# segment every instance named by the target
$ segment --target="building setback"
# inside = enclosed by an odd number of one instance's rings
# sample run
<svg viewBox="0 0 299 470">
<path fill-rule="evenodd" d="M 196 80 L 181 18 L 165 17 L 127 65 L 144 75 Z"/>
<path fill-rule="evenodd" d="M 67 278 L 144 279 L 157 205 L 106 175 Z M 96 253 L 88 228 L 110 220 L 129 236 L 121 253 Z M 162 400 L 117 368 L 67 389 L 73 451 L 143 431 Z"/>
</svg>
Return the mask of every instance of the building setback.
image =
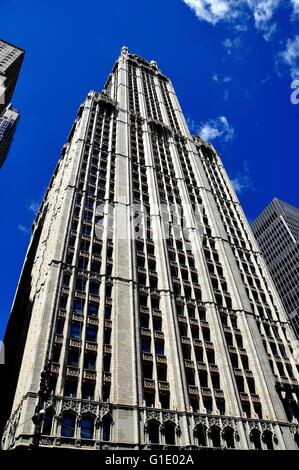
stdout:
<svg viewBox="0 0 299 470">
<path fill-rule="evenodd" d="M 297 335 L 299 338 L 299 209 L 281 200 L 274 198 L 252 224 L 253 231 L 259 244 L 262 253 L 265 259 L 279 294 Z"/>
<path fill-rule="evenodd" d="M 296 449 L 298 440 L 298 370 L 292 352 L 294 334 L 254 237 L 220 159 L 213 147 L 190 133 L 171 82 L 159 69 L 157 64 L 130 53 L 124 46 L 102 93 L 91 91 L 81 106 L 34 224 L 32 236 L 5 336 L 6 360 L 4 383 L 9 384 L 2 394 L 0 414 L 4 428 L 2 444 L 5 449 L 31 445 L 32 439 L 41 446 L 98 449 L 140 449 L 162 446 L 256 449 Z M 40 438 L 31 418 L 45 408 L 45 417 Z M 43 369 L 42 389 L 47 393 L 37 403 Z M 135 226 L 127 221 L 134 216 Z"/>
</svg>

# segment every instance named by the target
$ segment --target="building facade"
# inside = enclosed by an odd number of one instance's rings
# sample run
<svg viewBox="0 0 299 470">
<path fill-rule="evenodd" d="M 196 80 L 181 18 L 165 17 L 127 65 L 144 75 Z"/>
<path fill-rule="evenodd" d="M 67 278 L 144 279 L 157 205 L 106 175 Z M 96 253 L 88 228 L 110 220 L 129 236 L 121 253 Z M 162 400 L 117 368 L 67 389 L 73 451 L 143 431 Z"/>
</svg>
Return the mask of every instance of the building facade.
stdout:
<svg viewBox="0 0 299 470">
<path fill-rule="evenodd" d="M 0 169 L 6 159 L 9 149 L 13 139 L 19 117 L 19 114 L 10 104 L 6 109 L 0 117 Z"/>
<path fill-rule="evenodd" d="M 20 71 L 25 53 L 24 50 L 9 43 L 5 41 L 0 39 L 0 114 L 5 110 L 7 106 L 11 101 Z"/>
<path fill-rule="evenodd" d="M 281 200 L 274 198 L 252 224 L 252 228 L 275 284 L 282 301 L 291 321 L 298 338 L 299 338 L 299 209 Z"/>
<path fill-rule="evenodd" d="M 3 431 L 2 446 L 7 449 L 30 445 L 38 430 L 30 418 L 41 410 L 45 411 L 39 445 L 46 447 L 70 447 L 94 449 L 141 449 L 177 446 L 183 448 L 296 449 L 298 440 L 298 368 L 293 355 L 294 334 L 245 216 L 219 157 L 212 146 L 190 134 L 171 81 L 161 72 L 156 64 L 131 53 L 124 47 L 101 93 L 91 91 L 81 106 L 34 224 L 32 236 L 5 336 L 6 359 L 4 395 L 0 401 Z"/>
<path fill-rule="evenodd" d="M 21 49 L 7 42 L 0 39 L 0 169 L 7 157 L 20 114 L 11 105 L 11 101 L 15 88 L 22 64 L 25 52 Z"/>
</svg>

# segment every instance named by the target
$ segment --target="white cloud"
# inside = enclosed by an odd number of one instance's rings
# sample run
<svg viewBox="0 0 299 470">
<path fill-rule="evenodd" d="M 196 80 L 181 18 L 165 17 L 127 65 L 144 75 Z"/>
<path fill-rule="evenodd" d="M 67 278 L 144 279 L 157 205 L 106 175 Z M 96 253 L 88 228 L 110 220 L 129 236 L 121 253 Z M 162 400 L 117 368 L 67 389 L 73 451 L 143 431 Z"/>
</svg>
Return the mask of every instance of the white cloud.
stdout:
<svg viewBox="0 0 299 470">
<path fill-rule="evenodd" d="M 35 201 L 32 201 L 29 206 L 28 209 L 29 210 L 35 214 L 33 215 L 36 215 L 39 209 L 39 204 L 40 206 L 39 202 Z"/>
<path fill-rule="evenodd" d="M 232 81 L 232 77 L 227 75 L 225 76 L 220 76 L 219 74 L 215 74 L 212 76 L 212 80 L 218 83 L 228 83 Z"/>
<path fill-rule="evenodd" d="M 27 227 L 21 224 L 18 224 L 18 230 L 24 233 L 30 233 L 30 229 Z"/>
<path fill-rule="evenodd" d="M 256 28 L 264 33 L 265 39 L 269 39 L 275 30 L 275 25 L 271 24 L 274 14 L 280 4 L 283 3 L 282 0 L 183 0 L 185 4 L 189 6 L 195 13 L 199 20 L 207 22 L 214 25 L 221 21 L 234 21 L 237 28 L 246 29 L 245 23 L 251 15 L 254 20 Z M 299 0 L 292 0 L 295 8 L 299 10 Z"/>
<path fill-rule="evenodd" d="M 233 39 L 227 38 L 222 43 L 225 48 L 228 55 L 238 55 L 240 52 L 242 48 L 242 42 L 240 37 L 237 37 Z"/>
<path fill-rule="evenodd" d="M 295 15 L 299 14 L 299 0 L 291 0 L 292 2 L 293 7 L 293 11 Z"/>
<path fill-rule="evenodd" d="M 198 135 L 204 140 L 210 142 L 216 138 L 220 138 L 224 141 L 227 142 L 233 139 L 235 134 L 235 130 L 229 123 L 225 116 L 221 116 L 217 118 L 209 120 L 205 123 L 202 124 L 198 130 Z"/>
<path fill-rule="evenodd" d="M 239 4 L 241 0 L 183 0 L 191 9 L 195 11 L 196 16 L 201 20 L 207 21 L 212 24 L 216 24 L 218 21 L 231 19 L 230 18 L 235 15 L 235 9 L 234 4 Z"/>
<path fill-rule="evenodd" d="M 280 53 L 279 58 L 281 60 L 286 64 L 289 66 L 291 75 L 293 79 L 299 79 L 299 35 L 296 35 L 294 39 L 288 39 L 287 43 L 286 48 L 283 52 Z"/>
<path fill-rule="evenodd" d="M 244 161 L 244 165 L 243 170 L 238 172 L 235 178 L 231 179 L 231 182 L 236 192 L 236 193 L 240 194 L 244 192 L 246 190 L 253 190 L 255 189 L 253 184 L 251 180 L 251 176 L 249 168 L 248 163 L 247 161 Z"/>
</svg>

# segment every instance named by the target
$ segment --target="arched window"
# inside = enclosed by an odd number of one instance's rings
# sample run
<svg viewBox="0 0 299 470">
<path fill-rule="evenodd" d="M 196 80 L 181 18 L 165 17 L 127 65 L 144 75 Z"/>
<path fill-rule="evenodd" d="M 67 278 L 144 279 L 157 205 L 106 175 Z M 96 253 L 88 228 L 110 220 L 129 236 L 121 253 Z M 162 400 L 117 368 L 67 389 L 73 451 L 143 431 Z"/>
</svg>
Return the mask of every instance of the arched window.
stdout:
<svg viewBox="0 0 299 470">
<path fill-rule="evenodd" d="M 263 440 L 267 448 L 267 450 L 272 450 L 274 449 L 273 444 L 273 435 L 271 431 L 267 430 L 265 430 L 263 434 Z"/>
<path fill-rule="evenodd" d="M 84 439 L 93 439 L 94 431 L 94 420 L 90 417 L 83 417 L 81 421 L 81 438 Z"/>
<path fill-rule="evenodd" d="M 201 423 L 202 424 L 198 424 L 195 429 L 195 435 L 197 442 L 198 446 L 207 446 L 206 435 L 206 426 Z"/>
<path fill-rule="evenodd" d="M 152 444 L 158 444 L 160 441 L 160 435 L 159 426 L 160 428 L 159 422 L 155 420 L 151 420 L 148 424 L 148 428 L 149 442 Z"/>
<path fill-rule="evenodd" d="M 235 448 L 234 435 L 234 430 L 230 427 L 228 426 L 224 428 L 223 433 L 223 439 L 225 440 L 227 448 Z"/>
<path fill-rule="evenodd" d="M 250 436 L 254 446 L 256 450 L 260 450 L 262 449 L 261 442 L 261 434 L 259 430 L 257 429 L 252 429 Z"/>
<path fill-rule="evenodd" d="M 214 425 L 210 428 L 210 432 L 209 432 L 213 447 L 217 448 L 221 448 L 221 431 L 219 427 Z"/>
<path fill-rule="evenodd" d="M 70 414 L 65 414 L 62 419 L 61 432 L 61 436 L 66 437 L 73 437 L 75 433 L 75 416 Z"/>
<path fill-rule="evenodd" d="M 110 441 L 111 437 L 111 417 L 109 416 L 104 416 L 102 420 L 102 440 L 105 441 Z"/>
<path fill-rule="evenodd" d="M 44 418 L 42 435 L 43 434 L 46 435 L 51 435 L 53 419 L 54 413 L 53 408 L 48 408 L 46 411 Z"/>
<path fill-rule="evenodd" d="M 175 424 L 169 421 L 168 421 L 164 424 L 165 442 L 166 444 L 170 445 L 174 445 L 176 444 L 175 429 Z"/>
</svg>

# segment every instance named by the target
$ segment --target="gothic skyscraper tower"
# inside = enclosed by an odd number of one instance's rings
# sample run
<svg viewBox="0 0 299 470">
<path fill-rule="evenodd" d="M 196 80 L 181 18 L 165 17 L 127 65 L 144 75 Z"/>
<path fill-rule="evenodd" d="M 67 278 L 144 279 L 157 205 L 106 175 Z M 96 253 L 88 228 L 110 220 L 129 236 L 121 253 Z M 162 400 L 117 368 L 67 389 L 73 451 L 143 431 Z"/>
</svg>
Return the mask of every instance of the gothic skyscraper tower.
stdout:
<svg viewBox="0 0 299 470">
<path fill-rule="evenodd" d="M 102 93 L 91 92 L 81 106 L 34 224 L 32 236 L 5 337 L 8 388 L 1 402 L 1 414 L 7 421 L 3 435 L 3 448 L 29 446 L 38 429 L 30 419 L 43 408 L 46 412 L 39 445 L 83 448 L 143 449 L 153 445 L 186 447 L 296 449 L 298 439 L 298 371 L 294 357 L 294 335 L 244 214 L 219 157 L 213 148 L 198 137 L 191 136 L 170 80 L 162 74 L 155 62 L 149 62 L 123 48 Z M 46 365 L 41 387 L 46 394 L 38 400 L 41 374 Z"/>
</svg>

